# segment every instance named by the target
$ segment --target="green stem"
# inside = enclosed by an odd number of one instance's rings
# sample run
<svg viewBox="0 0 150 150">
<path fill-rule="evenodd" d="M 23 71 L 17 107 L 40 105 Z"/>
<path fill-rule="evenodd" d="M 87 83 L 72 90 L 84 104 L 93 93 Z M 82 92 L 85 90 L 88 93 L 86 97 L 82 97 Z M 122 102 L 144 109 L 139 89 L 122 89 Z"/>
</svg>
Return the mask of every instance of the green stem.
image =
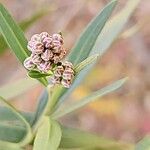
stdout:
<svg viewBox="0 0 150 150">
<path fill-rule="evenodd" d="M 49 116 L 51 113 L 57 101 L 58 100 L 54 97 L 56 96 L 52 96 L 51 98 L 52 93 L 51 95 L 52 91 L 51 89 L 53 88 L 49 85 L 47 88 L 48 92 L 48 100 L 46 105 L 40 117 L 37 122 L 33 128 L 33 133 L 34 137 L 38 128 L 41 124 L 43 120 L 44 115 L 45 116 Z"/>
</svg>

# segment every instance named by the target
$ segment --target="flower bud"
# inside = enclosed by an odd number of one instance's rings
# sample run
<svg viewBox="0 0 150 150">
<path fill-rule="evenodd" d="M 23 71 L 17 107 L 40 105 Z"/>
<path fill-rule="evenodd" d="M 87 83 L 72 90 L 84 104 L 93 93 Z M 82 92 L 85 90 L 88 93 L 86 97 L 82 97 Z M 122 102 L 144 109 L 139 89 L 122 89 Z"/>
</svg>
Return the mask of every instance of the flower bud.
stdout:
<svg viewBox="0 0 150 150">
<path fill-rule="evenodd" d="M 32 62 L 32 58 L 30 57 L 29 57 L 25 59 L 24 62 L 24 67 L 29 70 L 31 70 L 35 68 L 35 64 Z"/>
<path fill-rule="evenodd" d="M 40 32 L 40 36 L 42 43 L 44 39 L 50 36 L 47 32 L 42 32 L 41 34 Z"/>
<path fill-rule="evenodd" d="M 37 64 L 37 68 L 41 71 L 44 72 L 48 72 L 52 67 L 50 62 L 48 62 L 42 61 L 38 66 Z"/>
<path fill-rule="evenodd" d="M 62 44 L 63 44 L 63 39 L 61 34 L 53 34 L 52 36 L 53 40 L 57 40 L 58 41 Z"/>
<path fill-rule="evenodd" d="M 40 42 L 35 42 L 33 46 L 33 51 L 32 52 L 36 54 L 40 54 L 43 53 L 44 49 L 44 45 Z"/>
<path fill-rule="evenodd" d="M 61 78 L 59 77 L 54 76 L 51 78 L 51 82 L 54 84 L 60 84 L 61 82 Z"/>
<path fill-rule="evenodd" d="M 49 50 L 52 46 L 52 37 L 50 36 L 48 37 L 44 37 L 43 39 L 43 43 L 45 47 L 45 48 L 49 48 Z"/>
<path fill-rule="evenodd" d="M 41 63 L 42 61 L 41 57 L 39 56 L 41 55 L 35 54 L 31 54 L 32 62 L 37 65 Z"/>
<path fill-rule="evenodd" d="M 64 77 L 62 78 L 67 80 L 68 78 L 70 80 L 74 78 L 74 72 L 72 68 L 68 68 L 64 70 L 63 75 L 62 77 Z"/>
<path fill-rule="evenodd" d="M 47 49 L 46 49 L 44 53 L 41 54 L 41 58 L 45 61 L 49 61 L 53 56 L 53 54 L 51 50 Z"/>
<path fill-rule="evenodd" d="M 67 79 L 62 79 L 61 83 L 65 88 L 69 88 L 71 86 L 72 82 L 71 80 Z"/>
<path fill-rule="evenodd" d="M 58 66 L 56 70 L 54 71 L 54 75 L 57 77 L 61 77 L 63 74 L 64 70 L 63 66 Z"/>
<path fill-rule="evenodd" d="M 60 57 L 56 55 L 55 56 L 54 54 L 53 59 L 54 64 L 56 64 L 60 61 Z"/>
</svg>

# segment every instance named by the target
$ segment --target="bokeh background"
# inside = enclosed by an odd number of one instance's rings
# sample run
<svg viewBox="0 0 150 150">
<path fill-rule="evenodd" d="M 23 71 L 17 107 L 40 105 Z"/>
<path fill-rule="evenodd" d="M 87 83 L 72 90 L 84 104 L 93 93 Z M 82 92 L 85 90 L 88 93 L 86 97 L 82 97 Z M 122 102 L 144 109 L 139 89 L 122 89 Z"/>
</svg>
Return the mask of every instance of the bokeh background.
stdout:
<svg viewBox="0 0 150 150">
<path fill-rule="evenodd" d="M 69 97 L 67 102 L 77 100 L 89 94 L 90 92 L 100 88 L 116 80 L 129 75 L 129 79 L 125 86 L 116 92 L 100 99 L 81 110 L 71 115 L 65 117 L 61 121 L 68 126 L 75 127 L 93 132 L 103 136 L 129 142 L 136 142 L 141 139 L 145 135 L 150 133 L 150 56 L 150 26 L 149 28 L 150 20 L 150 0 L 141 0 L 139 5 L 126 25 L 122 33 L 115 42 L 103 56 L 93 70 L 83 82 L 81 86 L 77 88 L 73 94 Z M 65 46 L 68 52 L 71 48 L 88 22 L 100 11 L 109 0 L 37 0 L 0 0 L 1 3 L 5 5 L 17 22 L 28 19 L 37 12 L 43 10 L 48 9 L 48 13 L 44 15 L 28 28 L 25 33 L 28 40 L 33 34 L 45 31 L 49 32 L 50 34 L 62 31 L 65 41 Z M 26 77 L 26 73 L 24 69 L 16 59 L 14 55 L 8 49 L 0 53 L 0 87 Z M 39 83 L 38 85 L 28 90 L 23 94 L 13 98 L 11 102 L 21 110 L 27 111 L 31 112 L 35 110 L 37 102 L 37 98 L 40 94 L 43 88 Z M 114 12 L 114 14 L 124 7 L 126 0 L 119 0 L 118 5 Z"/>
</svg>

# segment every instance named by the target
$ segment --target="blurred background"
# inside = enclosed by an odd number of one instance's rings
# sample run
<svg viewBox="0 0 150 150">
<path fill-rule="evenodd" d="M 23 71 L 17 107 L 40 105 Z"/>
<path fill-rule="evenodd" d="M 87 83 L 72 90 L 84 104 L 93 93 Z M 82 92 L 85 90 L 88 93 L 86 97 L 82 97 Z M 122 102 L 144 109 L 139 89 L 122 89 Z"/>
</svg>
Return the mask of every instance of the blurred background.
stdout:
<svg viewBox="0 0 150 150">
<path fill-rule="evenodd" d="M 68 102 L 78 100 L 87 95 L 92 91 L 96 90 L 116 80 L 129 75 L 129 79 L 125 86 L 116 92 L 108 95 L 93 103 L 92 103 L 83 109 L 71 115 L 67 116 L 61 120 L 65 125 L 78 128 L 96 133 L 100 135 L 118 140 L 122 140 L 131 142 L 135 142 L 141 139 L 146 134 L 150 133 L 150 56 L 150 29 L 149 25 L 150 21 L 150 0 L 141 0 L 139 5 L 126 25 L 122 33 L 115 42 L 103 56 L 94 69 L 90 73 L 81 86 L 77 88 L 73 94 L 68 98 Z M 17 22 L 28 22 L 24 28 L 26 29 L 25 33 L 28 40 L 34 34 L 46 31 L 50 34 L 62 31 L 64 38 L 66 48 L 68 53 L 84 28 L 88 23 L 106 4 L 110 0 L 37 0 L 0 0 L 0 1 L 9 11 Z M 6 50 L 1 44 L 0 55 L 0 87 L 10 83 L 14 83 L 20 79 L 26 77 L 26 72 L 8 48 Z M 43 88 L 40 84 L 38 84 L 21 95 L 13 98 L 11 102 L 17 106 L 20 110 L 29 111 L 34 111 L 36 107 L 38 97 Z M 115 14 L 125 6 L 126 0 L 119 0 L 118 6 L 115 10 L 113 15 Z M 10 93 L 12 92 L 10 88 Z"/>
</svg>

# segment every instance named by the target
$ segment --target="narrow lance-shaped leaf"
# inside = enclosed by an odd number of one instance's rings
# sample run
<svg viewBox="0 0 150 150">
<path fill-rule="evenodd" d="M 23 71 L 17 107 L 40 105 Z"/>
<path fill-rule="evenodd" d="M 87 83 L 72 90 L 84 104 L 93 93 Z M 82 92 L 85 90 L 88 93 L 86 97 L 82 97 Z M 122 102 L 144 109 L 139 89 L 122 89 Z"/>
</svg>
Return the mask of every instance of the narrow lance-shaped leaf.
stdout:
<svg viewBox="0 0 150 150">
<path fill-rule="evenodd" d="M 80 37 L 79 39 L 71 51 L 71 53 L 69 55 L 68 60 L 72 62 L 75 65 L 79 63 L 88 57 L 89 54 L 92 49 L 99 34 L 103 28 L 106 22 L 110 16 L 115 6 L 117 1 L 116 0 L 112 0 L 107 6 L 94 18 L 83 32 Z"/>
<path fill-rule="evenodd" d="M 31 17 L 24 20 L 19 23 L 20 28 L 24 31 L 26 30 L 31 26 L 38 20 L 46 14 L 48 13 L 48 10 L 44 11 L 46 10 L 41 10 L 37 12 L 31 16 Z M 0 44 L 1 42 L 0 47 L 0 54 L 4 52 L 8 47 L 2 35 L 0 35 Z"/>
<path fill-rule="evenodd" d="M 28 72 L 28 75 L 32 78 L 36 78 L 37 79 L 43 77 L 45 77 L 53 75 L 54 74 L 50 71 L 47 73 L 42 73 L 38 71 L 34 70 L 32 70 Z"/>
<path fill-rule="evenodd" d="M 23 116 L 11 105 L 7 102 L 4 98 L 0 97 L 0 101 L 14 113 L 20 120 L 25 126 L 26 128 L 26 133 L 27 131 L 25 138 L 22 139 L 18 144 L 22 146 L 23 146 L 29 143 L 32 137 L 32 132 L 31 128 L 29 124 Z"/>
<path fill-rule="evenodd" d="M 76 65 L 86 59 L 89 55 L 89 54 L 93 47 L 95 43 L 98 36 L 102 30 L 105 24 L 112 12 L 117 2 L 118 1 L 114 0 L 105 6 L 105 7 L 89 24 L 83 32 L 73 48 L 70 53 L 68 59 L 70 61 L 75 65 Z M 52 94 L 52 99 L 59 99 L 61 95 L 62 95 L 69 89 L 63 88 L 56 88 L 53 95 Z"/>
<path fill-rule="evenodd" d="M 94 54 L 96 55 L 93 55 L 87 58 L 83 61 L 80 63 L 76 65 L 74 69 L 76 73 L 78 73 L 87 66 L 91 64 L 92 62 L 96 61 L 97 57 L 98 59 L 98 54 Z"/>
<path fill-rule="evenodd" d="M 133 150 L 133 145 L 119 142 L 113 141 L 113 140 L 98 136 L 97 135 L 82 131 L 78 129 L 74 129 L 70 128 L 62 127 L 62 137 L 60 145 L 60 148 L 64 149 L 83 148 L 100 148 L 102 150 L 113 150 L 111 149 L 118 150 Z"/>
<path fill-rule="evenodd" d="M 99 56 L 103 55 L 108 49 L 115 40 L 117 37 L 121 32 L 123 28 L 129 19 L 133 12 L 137 6 L 140 0 L 129 0 L 124 8 L 107 23 L 106 24 L 101 33 L 102 34 L 99 34 L 98 38 L 95 44 L 90 53 L 91 57 L 94 54 L 99 54 Z M 67 99 L 68 95 L 70 95 L 70 94 L 75 88 L 81 84 L 81 83 L 85 78 L 88 74 L 89 72 L 95 64 L 96 63 L 92 63 L 92 64 L 88 66 L 79 73 L 78 76 L 69 90 L 64 89 L 60 88 L 59 91 L 56 91 L 57 98 L 60 98 L 60 102 L 61 102 Z"/>
<path fill-rule="evenodd" d="M 1 96 L 7 98 L 5 99 L 10 99 L 15 97 L 27 91 L 27 90 L 31 90 L 30 89 L 35 87 L 38 83 L 37 81 L 32 79 L 32 80 L 28 78 L 23 78 L 25 79 L 19 79 L 19 80 L 12 83 L 7 84 L 9 85 L 5 85 L 1 87 L 0 88 L 0 94 Z"/>
<path fill-rule="evenodd" d="M 21 29 L 15 22 L 11 16 L 1 3 L 0 4 L 0 31 L 2 34 L 5 40 L 9 46 L 15 54 L 16 56 L 23 65 L 24 60 L 30 55 L 30 53 L 27 49 L 27 40 L 24 35 L 23 31 Z M 39 79 L 39 80 L 43 85 L 47 86 L 47 80 L 44 78 Z"/>
<path fill-rule="evenodd" d="M 27 40 L 24 35 L 22 31 L 18 26 L 13 20 L 11 16 L 9 15 L 7 11 L 3 6 L 4 5 L 0 4 L 0 30 L 7 43 L 9 46 L 13 51 L 17 57 L 20 61 L 22 64 L 23 62 L 24 61 L 26 57 L 28 57 L 30 53 L 29 52 L 26 47 L 27 45 Z"/>
<path fill-rule="evenodd" d="M 91 102 L 92 102 L 98 98 L 100 98 L 100 97 L 112 92 L 117 89 L 121 87 L 125 82 L 127 78 L 126 78 L 119 80 L 110 85 L 107 86 L 95 92 L 94 92 L 90 95 L 82 99 L 77 102 L 73 103 L 74 104 L 67 106 L 69 107 L 65 107 L 63 110 L 57 111 L 53 114 L 54 119 L 55 118 L 58 118 L 73 112 L 74 111 L 75 111 L 90 103 Z"/>
</svg>

